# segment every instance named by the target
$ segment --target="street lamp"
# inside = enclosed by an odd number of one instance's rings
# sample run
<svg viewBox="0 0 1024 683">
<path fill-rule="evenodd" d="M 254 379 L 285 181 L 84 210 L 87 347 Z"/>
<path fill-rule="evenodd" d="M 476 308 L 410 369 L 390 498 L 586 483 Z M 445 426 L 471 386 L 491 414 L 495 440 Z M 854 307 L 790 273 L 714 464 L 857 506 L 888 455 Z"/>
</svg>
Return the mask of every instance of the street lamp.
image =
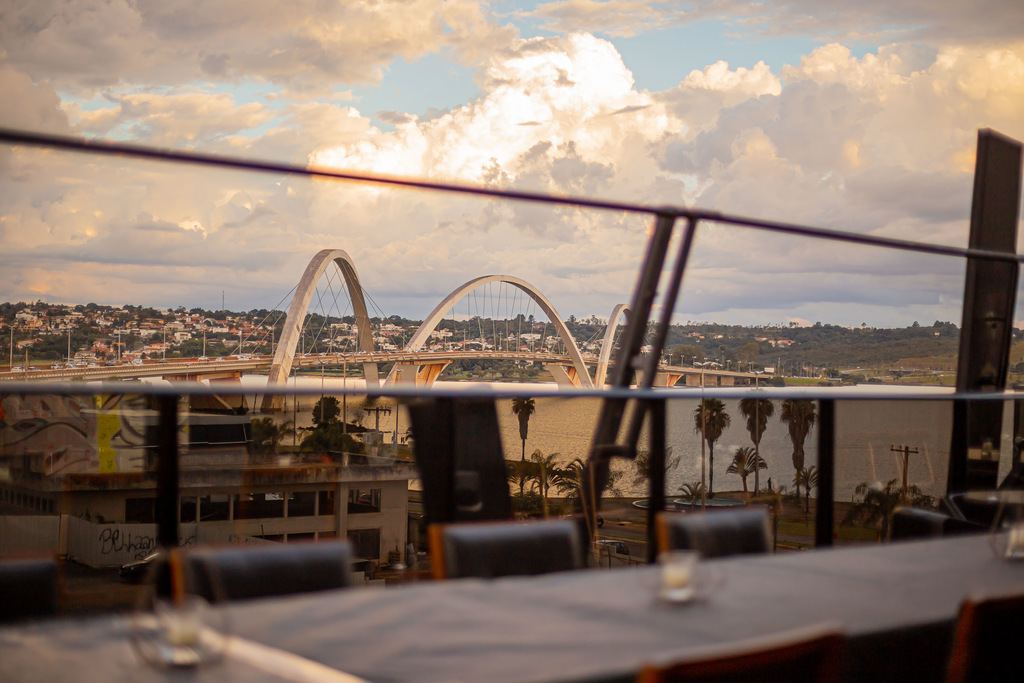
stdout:
<svg viewBox="0 0 1024 683">
<path fill-rule="evenodd" d="M 694 361 L 694 365 L 699 365 L 701 369 L 700 381 L 701 393 L 700 403 L 701 427 L 701 504 L 702 511 L 706 509 L 706 459 L 705 453 L 706 441 L 705 437 L 706 429 L 706 408 L 704 394 L 705 381 L 704 380 L 704 370 L 707 363 L 706 358 L 704 362 L 698 363 Z"/>
</svg>

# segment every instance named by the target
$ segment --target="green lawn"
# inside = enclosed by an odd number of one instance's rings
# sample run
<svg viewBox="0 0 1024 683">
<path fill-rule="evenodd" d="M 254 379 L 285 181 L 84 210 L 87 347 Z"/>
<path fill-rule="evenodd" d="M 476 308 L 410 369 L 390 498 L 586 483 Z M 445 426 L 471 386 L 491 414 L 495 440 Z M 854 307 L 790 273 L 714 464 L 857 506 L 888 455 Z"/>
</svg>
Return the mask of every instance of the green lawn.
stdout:
<svg viewBox="0 0 1024 683">
<path fill-rule="evenodd" d="M 813 518 L 805 522 L 801 520 L 784 518 L 779 520 L 778 531 L 780 535 L 804 535 L 811 539 L 815 537 L 815 522 Z M 873 529 L 849 525 L 841 525 L 837 523 L 833 528 L 839 540 L 862 541 L 877 541 L 877 532 Z"/>
</svg>

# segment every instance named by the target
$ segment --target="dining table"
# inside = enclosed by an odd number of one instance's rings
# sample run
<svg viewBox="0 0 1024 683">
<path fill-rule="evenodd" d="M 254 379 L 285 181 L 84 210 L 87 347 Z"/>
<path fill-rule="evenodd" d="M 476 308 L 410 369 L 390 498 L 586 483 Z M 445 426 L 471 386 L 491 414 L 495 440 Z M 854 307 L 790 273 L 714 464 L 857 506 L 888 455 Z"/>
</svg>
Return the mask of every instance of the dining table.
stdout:
<svg viewBox="0 0 1024 683">
<path fill-rule="evenodd" d="M 142 665 L 129 646 L 129 617 L 122 615 L 44 620 L 0 627 L 0 681 L 140 681 L 153 680 L 228 681 L 331 680 L 332 675 L 379 682 L 507 682 L 630 681 L 646 661 L 698 658 L 709 651 L 741 646 L 745 641 L 827 622 L 838 626 L 847 636 L 842 679 L 875 683 L 943 680 L 959 606 L 965 597 L 1024 593 L 1024 564 L 995 556 L 989 533 L 944 538 L 724 558 L 700 562 L 693 597 L 684 601 L 665 601 L 661 596 L 658 565 L 610 569 L 590 569 L 533 576 L 417 582 L 382 588 L 349 588 L 237 602 L 224 606 L 230 635 L 226 655 L 219 662 L 193 669 L 156 669 Z"/>
</svg>

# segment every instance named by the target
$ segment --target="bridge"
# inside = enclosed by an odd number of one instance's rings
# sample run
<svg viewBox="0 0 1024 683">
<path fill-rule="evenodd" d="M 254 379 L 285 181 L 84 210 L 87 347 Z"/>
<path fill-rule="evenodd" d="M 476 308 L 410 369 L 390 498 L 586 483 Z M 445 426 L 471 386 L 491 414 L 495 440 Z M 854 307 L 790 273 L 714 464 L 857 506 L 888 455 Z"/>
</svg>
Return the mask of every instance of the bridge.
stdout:
<svg viewBox="0 0 1024 683">
<path fill-rule="evenodd" d="M 140 366 L 131 364 L 9 372 L 0 372 L 0 381 L 68 381 L 78 379 L 97 381 L 108 379 L 125 380 L 148 378 L 158 378 L 174 381 L 193 381 L 237 378 L 244 374 L 269 372 L 274 356 L 266 355 L 243 359 L 227 357 L 207 360 L 191 359 L 175 359 L 167 362 L 151 361 Z M 512 360 L 543 363 L 553 375 L 561 371 L 553 367 L 569 368 L 573 365 L 570 356 L 537 352 L 493 351 L 399 351 L 393 352 L 315 354 L 298 354 L 293 361 L 293 369 L 311 369 L 331 367 L 359 366 L 365 363 L 384 364 L 394 362 L 396 366 L 435 367 L 447 365 L 456 360 Z M 755 374 L 736 371 L 704 370 L 695 367 L 661 365 L 654 386 L 700 386 L 702 373 L 706 386 L 746 386 L 753 381 Z M 438 369 L 433 376 L 401 377 L 399 371 L 392 380 L 397 383 L 414 383 L 418 386 L 427 386 L 437 379 Z M 600 363 L 597 359 L 584 355 L 583 362 L 589 367 Z"/>
<path fill-rule="evenodd" d="M 369 387 L 382 386 L 378 368 L 381 364 L 394 363 L 382 385 L 431 386 L 450 363 L 459 360 L 509 360 L 542 363 L 560 387 L 604 387 L 618 327 L 628 319 L 629 305 L 617 304 L 609 318 L 599 356 L 584 356 L 564 321 L 550 301 L 530 283 L 512 275 L 488 275 L 475 278 L 458 287 L 438 303 L 400 351 L 377 351 L 373 345 L 373 332 L 362 285 L 351 257 L 341 249 L 323 249 L 313 257 L 302 274 L 288 308 L 283 334 L 272 356 L 245 356 L 198 360 L 148 361 L 140 365 L 112 365 L 0 373 L 0 380 L 68 380 L 78 378 L 90 380 L 156 377 L 178 381 L 237 378 L 246 373 L 268 372 L 268 388 L 283 388 L 293 370 L 315 367 L 357 365 Z M 509 285 L 528 297 L 545 314 L 566 350 L 565 354 L 516 350 L 424 350 L 424 345 L 449 311 L 470 294 L 493 283 Z M 358 351 L 346 353 L 296 354 L 303 325 L 318 282 L 333 262 L 344 282 L 354 312 Z M 755 375 L 749 373 L 682 367 L 660 366 L 654 386 L 671 387 L 681 382 L 688 386 L 713 385 L 732 386 L 753 384 Z M 263 412 L 283 410 L 283 395 L 267 393 L 263 400 Z M 588 366 L 596 366 L 593 377 Z"/>
</svg>

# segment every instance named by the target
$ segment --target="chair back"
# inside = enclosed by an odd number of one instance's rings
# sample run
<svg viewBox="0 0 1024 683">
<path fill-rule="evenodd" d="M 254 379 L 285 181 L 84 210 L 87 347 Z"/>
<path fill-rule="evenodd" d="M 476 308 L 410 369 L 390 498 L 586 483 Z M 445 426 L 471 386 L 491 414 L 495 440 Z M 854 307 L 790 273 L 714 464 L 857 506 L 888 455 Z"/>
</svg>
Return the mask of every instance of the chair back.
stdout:
<svg viewBox="0 0 1024 683">
<path fill-rule="evenodd" d="M 739 554 L 768 553 L 772 547 L 771 529 L 767 510 L 762 507 L 749 507 L 698 513 L 660 513 L 656 519 L 659 551 L 680 550 L 698 550 L 705 559 Z"/>
<path fill-rule="evenodd" d="M 424 521 L 427 525 L 460 521 L 507 520 L 512 518 L 511 499 L 496 409 L 493 400 L 474 398 L 414 400 L 408 407 L 414 439 L 414 453 L 422 484 Z"/>
<path fill-rule="evenodd" d="M 976 500 L 968 496 L 966 492 L 955 492 L 947 495 L 941 502 L 942 508 L 955 518 L 975 524 L 984 529 L 991 528 L 999 509 L 999 504 L 995 501 Z"/>
<path fill-rule="evenodd" d="M 56 615 L 58 606 L 57 565 L 53 559 L 27 559 L 5 560 L 0 563 L 0 622 L 8 622 Z"/>
<path fill-rule="evenodd" d="M 893 511 L 891 526 L 891 539 L 896 540 L 939 537 L 953 535 L 960 533 L 980 532 L 985 531 L 984 527 L 963 519 L 959 519 L 939 510 L 900 506 Z"/>
<path fill-rule="evenodd" d="M 433 575 L 438 579 L 469 577 L 490 578 L 513 575 L 531 575 L 585 568 L 587 555 L 586 531 L 582 519 L 557 519 L 531 522 L 512 522 L 460 523 L 435 525 L 429 526 L 429 537 Z"/>
<path fill-rule="evenodd" d="M 347 587 L 353 585 L 352 564 L 355 559 L 351 543 L 347 540 L 282 545 L 246 546 L 200 549 L 189 553 L 188 558 L 192 591 L 211 601 L 239 600 Z"/>
<path fill-rule="evenodd" d="M 752 640 L 705 654 L 694 659 L 654 662 L 644 667 L 636 679 L 638 683 L 832 683 L 838 679 L 845 646 L 845 638 L 837 625 L 824 624 Z"/>
<path fill-rule="evenodd" d="M 1024 605 L 1024 594 L 996 597 L 968 597 L 961 605 L 953 640 L 946 683 L 966 683 L 1020 680 L 1024 671 Z"/>
</svg>

